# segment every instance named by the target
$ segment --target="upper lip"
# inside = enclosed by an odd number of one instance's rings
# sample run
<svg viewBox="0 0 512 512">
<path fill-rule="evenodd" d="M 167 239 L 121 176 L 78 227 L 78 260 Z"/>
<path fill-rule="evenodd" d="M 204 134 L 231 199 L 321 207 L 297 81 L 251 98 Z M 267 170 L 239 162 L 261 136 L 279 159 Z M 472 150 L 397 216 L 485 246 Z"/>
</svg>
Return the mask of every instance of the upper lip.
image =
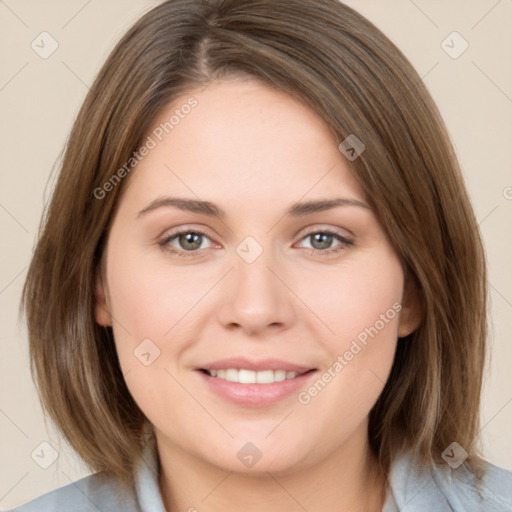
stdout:
<svg viewBox="0 0 512 512">
<path fill-rule="evenodd" d="M 246 369 L 255 371 L 270 370 L 279 370 L 292 371 L 300 374 L 315 369 L 311 367 L 293 363 L 284 360 L 272 359 L 250 360 L 243 357 L 239 357 L 235 358 L 232 358 L 214 361 L 209 363 L 206 363 L 196 368 L 198 370 L 211 370 L 234 369 Z"/>
</svg>

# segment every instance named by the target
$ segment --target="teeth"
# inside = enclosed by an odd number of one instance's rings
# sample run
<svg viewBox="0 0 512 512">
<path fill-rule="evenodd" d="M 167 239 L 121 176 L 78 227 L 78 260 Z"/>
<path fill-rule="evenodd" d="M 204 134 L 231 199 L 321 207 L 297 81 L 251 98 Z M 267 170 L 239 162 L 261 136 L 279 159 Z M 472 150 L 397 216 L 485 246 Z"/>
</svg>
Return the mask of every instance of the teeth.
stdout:
<svg viewBox="0 0 512 512">
<path fill-rule="evenodd" d="M 215 377 L 229 381 L 245 384 L 252 384 L 256 383 L 263 384 L 268 384 L 294 378 L 299 374 L 297 372 L 281 370 L 270 370 L 254 371 L 246 369 L 220 369 L 218 370 L 207 370 L 212 377 Z"/>
</svg>

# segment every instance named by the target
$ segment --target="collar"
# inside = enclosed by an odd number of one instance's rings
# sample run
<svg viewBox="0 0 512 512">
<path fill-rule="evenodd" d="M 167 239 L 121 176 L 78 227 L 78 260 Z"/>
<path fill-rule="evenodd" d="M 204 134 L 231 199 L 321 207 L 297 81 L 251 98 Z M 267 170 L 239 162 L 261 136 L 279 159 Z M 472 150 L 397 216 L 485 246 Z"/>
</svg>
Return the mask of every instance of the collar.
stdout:
<svg viewBox="0 0 512 512">
<path fill-rule="evenodd" d="M 158 461 L 154 436 L 152 436 L 149 440 L 144 448 L 142 457 L 135 469 L 135 488 L 138 502 L 141 512 L 166 512 L 162 499 L 159 487 L 158 468 Z"/>
<path fill-rule="evenodd" d="M 391 467 L 386 490 L 386 498 L 382 512 L 423 512 L 428 509 L 438 512 L 451 512 L 455 510 L 476 512 L 482 510 L 479 505 L 469 473 L 461 468 L 455 473 L 447 468 L 437 466 L 432 469 L 417 465 L 411 452 L 404 451 L 396 455 Z M 140 512 L 166 512 L 159 487 L 159 466 L 154 436 L 148 440 L 139 463 L 135 468 L 135 488 Z M 510 503 L 512 511 L 512 473 L 489 464 L 490 479 L 486 483 L 486 510 L 493 511 L 504 510 L 501 505 Z"/>
</svg>

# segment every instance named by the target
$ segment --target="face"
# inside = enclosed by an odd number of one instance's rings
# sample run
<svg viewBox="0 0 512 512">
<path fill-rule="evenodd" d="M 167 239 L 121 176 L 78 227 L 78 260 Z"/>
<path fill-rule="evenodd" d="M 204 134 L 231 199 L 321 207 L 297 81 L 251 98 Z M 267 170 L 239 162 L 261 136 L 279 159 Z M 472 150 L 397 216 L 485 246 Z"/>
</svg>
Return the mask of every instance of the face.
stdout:
<svg viewBox="0 0 512 512">
<path fill-rule="evenodd" d="M 398 337 L 410 333 L 407 304 L 402 305 L 404 281 L 401 264 L 338 147 L 339 142 L 317 114 L 286 94 L 250 80 L 214 82 L 204 90 L 192 90 L 160 113 L 147 135 L 150 148 L 129 178 L 110 231 L 104 257 L 104 279 L 97 284 L 97 322 L 112 326 L 120 362 L 130 393 L 155 428 L 158 445 L 192 455 L 206 463 L 231 471 L 249 471 L 253 458 L 261 456 L 254 469 L 279 473 L 310 466 L 366 436 L 368 413 L 380 394 L 389 375 Z"/>
</svg>

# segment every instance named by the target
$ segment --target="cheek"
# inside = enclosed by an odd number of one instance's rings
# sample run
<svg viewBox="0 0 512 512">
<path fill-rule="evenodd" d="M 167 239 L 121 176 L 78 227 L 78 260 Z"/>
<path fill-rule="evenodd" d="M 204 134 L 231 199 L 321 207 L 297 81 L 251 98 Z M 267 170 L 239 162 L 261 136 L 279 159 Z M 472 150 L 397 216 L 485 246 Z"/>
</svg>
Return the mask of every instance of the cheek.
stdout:
<svg viewBox="0 0 512 512">
<path fill-rule="evenodd" d="M 403 286 L 403 271 L 399 260 L 389 247 L 384 246 L 380 249 L 345 262 L 335 270 L 331 269 L 324 274 L 316 274 L 314 292 L 303 289 L 312 308 L 325 325 L 321 330 L 326 334 L 319 338 L 327 355 L 326 365 L 312 388 L 306 389 L 299 399 L 300 403 L 312 405 L 312 410 L 318 407 L 318 412 L 329 403 L 340 404 L 340 408 L 334 408 L 332 412 L 341 421 L 347 421 L 346 411 L 351 411 L 351 421 L 356 423 L 366 416 L 382 391 L 392 366 L 397 343 Z"/>
<path fill-rule="evenodd" d="M 108 284 L 112 302 L 115 306 L 113 310 L 113 328 L 116 347 L 122 372 L 131 395 L 144 413 L 153 424 L 166 423 L 175 407 L 179 407 L 182 400 L 186 402 L 187 398 L 173 376 L 181 382 L 181 377 L 177 373 L 177 363 L 182 352 L 186 350 L 189 338 L 183 334 L 191 315 L 190 310 L 204 292 L 190 285 L 190 274 L 173 271 L 172 276 L 166 267 L 150 265 L 144 259 L 144 253 L 132 249 L 127 245 L 116 244 L 116 238 L 112 237 L 107 262 Z M 174 406 L 170 408 L 168 402 L 171 398 Z"/>
<path fill-rule="evenodd" d="M 177 268 L 170 265 L 155 265 L 149 264 L 143 252 L 117 246 L 114 238 L 108 261 L 109 289 L 114 305 L 114 320 L 121 339 L 131 338 L 134 342 L 146 338 L 158 340 L 159 345 L 170 338 L 177 327 L 182 328 L 181 320 L 189 321 L 194 308 L 211 286 L 212 276 L 204 280 L 200 272 L 191 272 L 189 267 Z"/>
<path fill-rule="evenodd" d="M 379 251 L 373 251 L 352 260 L 348 259 L 337 267 L 326 268 L 321 271 L 302 272 L 300 296 L 309 308 L 324 324 L 325 339 L 333 349 L 340 350 L 348 348 L 348 344 L 359 336 L 364 341 L 365 334 L 370 328 L 375 336 L 375 326 L 383 338 L 388 338 L 396 340 L 398 329 L 403 289 L 403 274 L 399 259 L 386 245 Z"/>
<path fill-rule="evenodd" d="M 390 249 L 385 248 L 381 251 L 372 253 L 371 259 L 362 258 L 353 264 L 315 279 L 317 293 L 309 293 L 310 303 L 315 305 L 316 312 L 331 332 L 322 337 L 324 348 L 329 355 L 327 364 L 322 370 L 318 380 L 298 397 L 300 402 L 321 414 L 321 409 L 329 404 L 337 404 L 331 413 L 341 421 L 348 422 L 353 427 L 366 416 L 382 391 L 389 376 L 396 348 L 403 287 L 403 273 L 399 260 Z M 347 411 L 351 411 L 349 421 L 346 416 Z"/>
</svg>

